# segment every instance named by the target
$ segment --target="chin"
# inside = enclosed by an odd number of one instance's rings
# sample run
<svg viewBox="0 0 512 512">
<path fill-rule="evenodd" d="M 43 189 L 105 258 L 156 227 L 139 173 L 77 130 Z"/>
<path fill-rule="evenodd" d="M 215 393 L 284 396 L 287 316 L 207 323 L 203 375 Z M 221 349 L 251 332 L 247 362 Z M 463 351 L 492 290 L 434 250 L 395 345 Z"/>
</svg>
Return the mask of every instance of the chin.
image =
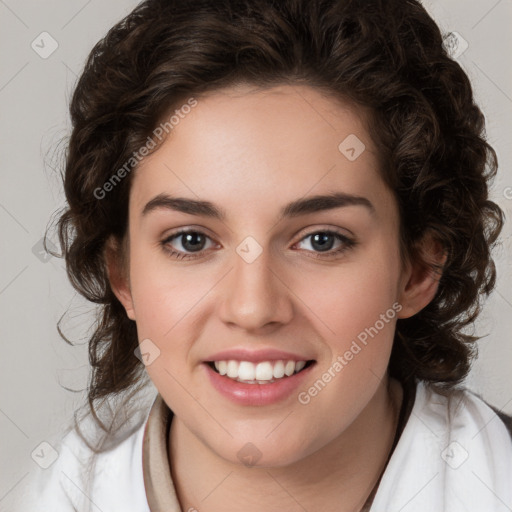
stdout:
<svg viewBox="0 0 512 512">
<path fill-rule="evenodd" d="M 229 444 L 221 446 L 211 446 L 211 449 L 230 463 L 245 467 L 254 468 L 270 468 L 285 467 L 293 464 L 299 461 L 315 451 L 314 447 L 310 445 L 306 446 L 304 441 L 298 442 L 287 439 L 277 437 L 271 441 L 265 434 L 252 437 L 252 441 L 246 436 L 242 439 L 233 439 Z"/>
</svg>

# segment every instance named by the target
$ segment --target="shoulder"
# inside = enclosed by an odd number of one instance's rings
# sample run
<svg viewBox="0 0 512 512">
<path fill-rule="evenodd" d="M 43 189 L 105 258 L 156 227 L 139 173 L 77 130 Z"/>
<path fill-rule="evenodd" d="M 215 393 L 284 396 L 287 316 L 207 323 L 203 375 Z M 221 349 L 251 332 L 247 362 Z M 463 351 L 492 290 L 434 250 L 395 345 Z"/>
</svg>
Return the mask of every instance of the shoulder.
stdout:
<svg viewBox="0 0 512 512">
<path fill-rule="evenodd" d="M 418 402 L 417 412 L 426 419 L 430 419 L 434 424 L 437 422 L 454 434 L 461 434 L 477 429 L 473 433 L 476 438 L 481 436 L 483 441 L 494 444 L 498 442 L 507 447 L 512 445 L 512 418 L 501 412 L 489 404 L 480 396 L 474 392 L 464 388 L 446 391 L 431 385 L 423 383 L 417 383 Z"/>
<path fill-rule="evenodd" d="M 59 512 L 81 510 L 82 503 L 77 495 L 77 490 L 84 488 L 87 462 L 90 458 L 92 452 L 80 438 L 76 430 L 71 426 L 49 438 L 39 445 L 39 450 L 33 458 L 34 462 L 29 468 L 29 472 L 17 490 L 15 505 L 13 511 L 18 512 L 24 512 L 28 511 L 41 512 L 51 511 Z"/>
<path fill-rule="evenodd" d="M 512 439 L 512 416 L 506 414 L 492 405 L 487 402 L 479 395 L 475 393 L 471 393 L 475 396 L 481 401 L 483 401 L 496 415 L 499 419 L 506 427 L 509 434 Z"/>
<path fill-rule="evenodd" d="M 113 512 L 118 510 L 140 512 L 150 512 L 147 504 L 142 471 L 142 445 L 146 421 L 142 422 L 120 442 L 105 450 L 101 443 L 90 443 L 92 439 L 100 437 L 92 432 L 92 419 L 79 425 L 80 433 L 76 427 L 68 427 L 61 435 L 60 441 L 53 439 L 46 445 L 52 456 L 53 462 L 45 467 L 33 466 L 23 486 L 22 495 L 17 502 L 15 512 L 66 512 L 75 511 L 86 512 L 100 510 L 104 512 Z"/>
<path fill-rule="evenodd" d="M 418 383 L 417 390 L 417 403 L 414 408 L 416 415 L 416 419 L 429 426 L 438 436 L 439 443 L 446 443 L 454 448 L 460 447 L 469 456 L 470 449 L 474 456 L 478 456 L 480 465 L 491 464 L 501 459 L 512 477 L 512 438 L 506 424 L 507 419 L 505 415 L 500 416 L 495 409 L 488 404 L 479 396 L 470 390 L 463 388 L 448 391 L 423 383 Z"/>
<path fill-rule="evenodd" d="M 483 510 L 493 512 L 512 510 L 512 440 L 507 428 L 496 412 L 481 398 L 467 389 L 459 389 L 447 391 L 419 381 L 416 386 L 416 395 L 414 404 L 406 425 L 385 471 L 371 510 L 377 512 L 399 509 L 403 512 L 418 512 L 436 510 L 458 511 Z"/>
</svg>

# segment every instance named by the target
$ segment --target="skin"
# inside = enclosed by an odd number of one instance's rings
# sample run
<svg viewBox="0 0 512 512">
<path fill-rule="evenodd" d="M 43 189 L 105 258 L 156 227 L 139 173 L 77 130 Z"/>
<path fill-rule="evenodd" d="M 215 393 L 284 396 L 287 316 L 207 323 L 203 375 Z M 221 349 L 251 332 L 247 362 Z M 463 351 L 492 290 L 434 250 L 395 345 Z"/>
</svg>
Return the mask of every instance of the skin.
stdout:
<svg viewBox="0 0 512 512">
<path fill-rule="evenodd" d="M 438 280 L 419 263 L 408 262 L 402 267 L 399 256 L 399 215 L 395 200 L 379 174 L 376 152 L 365 126 L 366 112 L 307 86 L 280 85 L 265 90 L 241 84 L 200 97 L 197 106 L 178 123 L 158 151 L 144 159 L 134 175 L 129 204 L 128 260 L 124 267 L 113 249 L 107 263 L 112 287 L 130 318 L 136 321 L 140 341 L 149 338 L 161 353 L 147 368 L 150 378 L 175 415 L 171 427 L 169 461 L 182 509 L 206 511 L 359 510 L 383 470 L 393 439 L 402 396 L 401 385 L 386 375 L 397 318 L 408 318 L 426 306 L 436 294 Z M 298 391 L 307 391 L 364 330 L 374 324 L 396 302 L 403 308 L 306 406 L 298 402 L 296 393 L 274 405 L 245 406 L 232 403 L 211 386 L 201 361 L 227 348 L 274 348 L 308 356 L 317 363 Z M 293 200 L 338 191 L 364 197 L 373 204 L 373 211 L 359 204 L 278 220 L 279 209 Z M 159 194 L 210 201 L 227 212 L 225 221 L 159 208 L 143 216 L 144 205 Z M 207 235 L 200 257 L 188 260 L 171 258 L 161 243 L 181 228 L 193 228 Z M 333 228 L 358 243 L 329 258 L 313 244 L 311 235 Z M 349 134 L 355 134 L 367 148 L 355 161 L 349 161 L 337 147 Z M 248 235 L 257 240 L 263 251 L 250 265 L 235 250 Z M 249 442 L 257 447 L 262 456 L 253 467 L 243 466 L 236 453 Z M 179 237 L 167 243 L 167 247 L 194 256 Z M 424 248 L 439 262 L 438 247 L 433 242 Z M 344 244 L 334 237 L 332 252 Z"/>
</svg>

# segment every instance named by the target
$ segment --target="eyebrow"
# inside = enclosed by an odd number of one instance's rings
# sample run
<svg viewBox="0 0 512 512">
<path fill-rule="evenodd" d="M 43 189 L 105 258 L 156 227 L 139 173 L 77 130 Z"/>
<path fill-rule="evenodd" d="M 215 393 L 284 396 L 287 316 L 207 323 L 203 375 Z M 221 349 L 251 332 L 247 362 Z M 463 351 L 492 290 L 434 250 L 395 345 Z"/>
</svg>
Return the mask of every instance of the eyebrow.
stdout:
<svg viewBox="0 0 512 512">
<path fill-rule="evenodd" d="M 279 216 L 279 220 L 296 217 L 303 215 L 349 206 L 364 206 L 373 216 L 375 213 L 375 207 L 367 198 L 340 192 L 323 195 L 317 195 L 296 200 L 290 203 L 281 209 Z M 197 200 L 187 198 L 173 197 L 167 194 L 159 194 L 148 202 L 145 206 L 142 212 L 142 216 L 145 216 L 151 212 L 160 209 L 164 209 L 176 211 L 191 215 L 202 216 L 217 219 L 223 221 L 226 219 L 226 212 L 209 201 Z"/>
</svg>

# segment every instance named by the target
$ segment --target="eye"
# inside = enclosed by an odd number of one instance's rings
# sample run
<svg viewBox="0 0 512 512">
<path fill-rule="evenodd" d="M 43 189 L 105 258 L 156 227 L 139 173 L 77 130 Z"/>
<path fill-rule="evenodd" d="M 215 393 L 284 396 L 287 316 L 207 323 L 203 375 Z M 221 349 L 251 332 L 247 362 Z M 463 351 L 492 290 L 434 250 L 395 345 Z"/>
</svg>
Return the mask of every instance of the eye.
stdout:
<svg viewBox="0 0 512 512">
<path fill-rule="evenodd" d="M 210 237 L 201 231 L 193 230 L 182 230 L 169 236 L 162 241 L 161 244 L 165 252 L 175 259 L 181 260 L 186 259 L 193 259 L 202 256 L 202 252 L 208 248 L 208 241 L 214 245 Z M 306 240 L 311 239 L 308 244 L 312 249 L 305 248 L 307 252 L 313 252 L 313 257 L 320 258 L 329 258 L 338 255 L 355 246 L 358 242 L 342 234 L 332 230 L 322 230 L 313 232 L 303 237 L 294 247 L 301 244 Z M 339 247 L 333 250 L 333 246 L 337 240 Z"/>
<path fill-rule="evenodd" d="M 199 253 L 205 249 L 206 241 L 211 239 L 205 234 L 199 231 L 189 230 L 182 230 L 168 237 L 164 240 L 161 243 L 165 251 L 174 258 L 179 259 L 190 259 L 200 256 L 186 253 L 191 251 L 192 253 L 199 252 Z M 172 243 L 178 245 L 178 250 L 173 249 Z"/>
<path fill-rule="evenodd" d="M 311 233 L 302 238 L 298 245 L 309 239 L 311 240 L 306 245 L 310 246 L 315 254 L 313 256 L 318 258 L 335 256 L 342 253 L 356 245 L 356 241 L 338 232 L 331 230 L 324 230 Z M 332 249 L 337 239 L 339 244 L 338 248 L 332 250 Z"/>
</svg>

